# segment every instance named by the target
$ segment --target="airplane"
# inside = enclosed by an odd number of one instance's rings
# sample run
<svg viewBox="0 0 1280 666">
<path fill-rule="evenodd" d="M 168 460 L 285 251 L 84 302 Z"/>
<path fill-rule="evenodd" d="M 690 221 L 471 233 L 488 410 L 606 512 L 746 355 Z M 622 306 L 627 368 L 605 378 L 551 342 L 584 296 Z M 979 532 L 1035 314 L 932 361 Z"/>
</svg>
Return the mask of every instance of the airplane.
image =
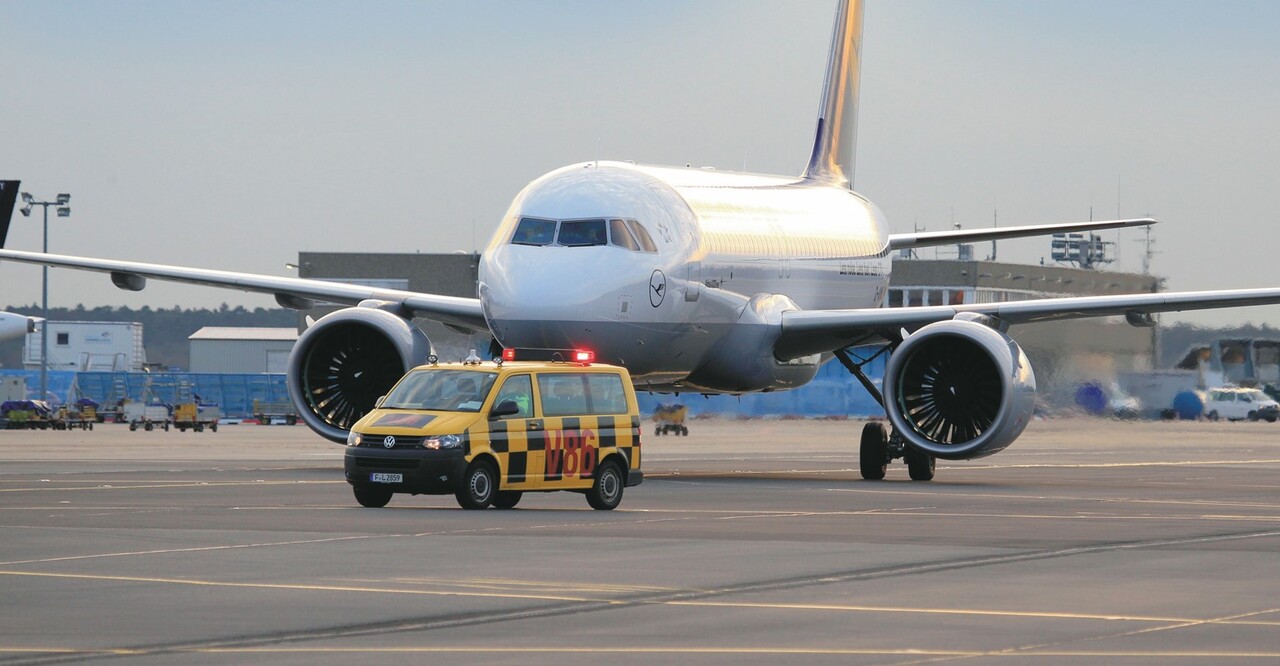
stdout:
<svg viewBox="0 0 1280 666">
<path fill-rule="evenodd" d="M 512 201 L 480 259 L 477 298 L 463 298 L 304 279 L 0 249 L 0 259 L 107 273 L 116 287 L 137 292 L 153 279 L 273 294 L 281 306 L 305 311 L 319 301 L 347 306 L 311 323 L 296 341 L 287 368 L 289 394 L 306 425 L 332 442 L 345 443 L 348 430 L 408 369 L 425 361 L 432 345 L 412 320 L 425 317 L 465 332 L 489 333 L 496 348 L 592 349 L 598 361 L 627 366 L 638 388 L 649 391 L 736 394 L 794 389 L 811 381 L 822 364 L 838 359 L 883 407 L 891 428 L 876 420 L 864 425 L 859 446 L 860 475 L 868 479 L 883 479 L 889 461 L 904 459 L 913 480 L 932 480 L 937 459 L 968 460 L 997 453 L 1016 440 L 1030 422 L 1036 378 L 1025 353 L 1006 333 L 1012 324 L 1122 315 L 1133 326 L 1153 326 L 1153 313 L 1280 303 L 1278 288 L 1040 299 L 1020 302 L 884 308 L 893 250 L 1068 232 L 1139 227 L 1156 223 L 1150 218 L 931 232 L 891 233 L 880 209 L 851 189 L 864 9 L 860 0 L 838 0 L 815 137 L 807 165 L 798 177 L 592 160 L 559 168 L 531 181 Z M 881 390 L 867 378 L 849 348 L 872 344 L 889 354 Z"/>
<path fill-rule="evenodd" d="M 15 338 L 37 330 L 38 323 L 43 319 L 7 312 L 0 312 L 0 340 L 5 340 Z"/>
</svg>

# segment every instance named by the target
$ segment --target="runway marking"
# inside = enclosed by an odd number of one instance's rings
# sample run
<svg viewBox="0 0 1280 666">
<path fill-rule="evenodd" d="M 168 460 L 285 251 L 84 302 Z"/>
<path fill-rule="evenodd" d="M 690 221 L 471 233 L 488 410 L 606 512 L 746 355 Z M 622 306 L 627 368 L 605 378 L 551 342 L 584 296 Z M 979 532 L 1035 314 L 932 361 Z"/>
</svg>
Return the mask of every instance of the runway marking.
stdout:
<svg viewBox="0 0 1280 666">
<path fill-rule="evenodd" d="M 52 484 L 59 483 L 78 483 L 70 481 L 50 482 L 50 486 L 22 488 L 8 488 L 0 489 L 0 493 L 33 492 L 71 492 L 101 490 L 122 490 L 197 487 L 269 486 L 315 484 L 345 484 L 346 480 L 328 481 L 278 481 L 254 480 L 238 482 L 178 482 L 164 481 L 152 483 L 144 482 L 101 482 L 91 486 L 74 487 Z M 116 485 L 120 483 L 130 483 L 136 485 Z"/>
<path fill-rule="evenodd" d="M 1280 651 L 1152 651 L 1050 650 L 992 651 L 950 650 L 904 648 L 815 648 L 768 646 L 745 647 L 737 646 L 675 647 L 636 646 L 632 647 L 610 645 L 595 647 L 537 647 L 422 646 L 392 647 L 221 647 L 110 649 L 42 648 L 7 648 L 0 645 L 0 653 L 93 656 L 139 656 L 177 654 L 276 655 L 327 654 L 541 654 L 684 655 L 765 655 L 792 656 L 899 656 L 935 658 L 1012 657 L 1040 657 L 1184 659 L 1280 659 Z"/>
<path fill-rule="evenodd" d="M 335 592 L 361 592 L 365 593 L 422 596 L 467 597 L 513 599 L 528 599 L 546 601 L 585 602 L 626 605 L 632 602 L 555 594 L 528 594 L 426 590 L 409 590 L 401 588 L 389 588 L 330 585 L 271 583 L 256 583 L 167 578 L 138 576 L 120 576 L 97 574 L 78 574 L 43 572 L 0 571 L 0 576 L 148 583 L 171 584 L 204 587 Z"/>
</svg>

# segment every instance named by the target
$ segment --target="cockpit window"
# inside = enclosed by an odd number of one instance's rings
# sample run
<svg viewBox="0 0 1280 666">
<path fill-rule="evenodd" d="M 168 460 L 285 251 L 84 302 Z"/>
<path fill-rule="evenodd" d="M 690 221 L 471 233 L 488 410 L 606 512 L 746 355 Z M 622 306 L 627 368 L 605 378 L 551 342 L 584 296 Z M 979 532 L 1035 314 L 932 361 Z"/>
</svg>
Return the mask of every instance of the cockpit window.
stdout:
<svg viewBox="0 0 1280 666">
<path fill-rule="evenodd" d="M 555 237 L 556 221 L 533 218 L 522 218 L 517 227 L 511 242 L 515 244 L 541 246 L 550 244 Z"/>
<path fill-rule="evenodd" d="M 611 240 L 611 244 L 617 246 L 634 251 L 639 251 L 640 247 L 629 231 L 624 220 L 618 219 L 613 219 L 609 221 L 609 227 Z"/>
<path fill-rule="evenodd" d="M 607 241 L 605 220 L 601 219 L 589 220 L 566 221 L 561 223 L 558 238 L 559 245 L 574 247 L 605 245 Z"/>
<path fill-rule="evenodd" d="M 637 220 L 627 220 L 627 223 L 633 232 L 640 246 L 643 251 L 652 253 L 657 252 L 656 246 L 643 226 Z"/>
</svg>

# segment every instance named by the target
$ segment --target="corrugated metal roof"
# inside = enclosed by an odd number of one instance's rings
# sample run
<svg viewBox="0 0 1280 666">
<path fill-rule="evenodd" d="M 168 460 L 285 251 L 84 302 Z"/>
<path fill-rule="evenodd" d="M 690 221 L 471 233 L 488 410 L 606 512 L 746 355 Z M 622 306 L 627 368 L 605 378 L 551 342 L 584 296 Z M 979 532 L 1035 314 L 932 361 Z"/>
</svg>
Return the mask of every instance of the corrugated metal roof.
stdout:
<svg viewBox="0 0 1280 666">
<path fill-rule="evenodd" d="M 189 336 L 188 340 L 283 340 L 292 341 L 297 339 L 299 333 L 293 328 L 251 327 L 221 327 L 205 326 Z"/>
</svg>

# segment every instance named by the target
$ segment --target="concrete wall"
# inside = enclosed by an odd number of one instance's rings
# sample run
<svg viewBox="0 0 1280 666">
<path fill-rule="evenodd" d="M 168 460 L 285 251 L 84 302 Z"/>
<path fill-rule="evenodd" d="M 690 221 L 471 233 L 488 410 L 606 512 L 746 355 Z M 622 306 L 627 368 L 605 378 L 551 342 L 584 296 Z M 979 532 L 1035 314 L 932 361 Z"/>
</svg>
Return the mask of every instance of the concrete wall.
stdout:
<svg viewBox="0 0 1280 666">
<path fill-rule="evenodd" d="M 210 339 L 208 340 L 190 340 L 190 373 L 231 373 L 236 374 L 274 372 L 284 372 L 282 368 L 269 367 L 268 358 L 275 352 L 283 352 L 286 356 L 291 349 L 294 341 L 276 340 L 245 340 Z"/>
</svg>

